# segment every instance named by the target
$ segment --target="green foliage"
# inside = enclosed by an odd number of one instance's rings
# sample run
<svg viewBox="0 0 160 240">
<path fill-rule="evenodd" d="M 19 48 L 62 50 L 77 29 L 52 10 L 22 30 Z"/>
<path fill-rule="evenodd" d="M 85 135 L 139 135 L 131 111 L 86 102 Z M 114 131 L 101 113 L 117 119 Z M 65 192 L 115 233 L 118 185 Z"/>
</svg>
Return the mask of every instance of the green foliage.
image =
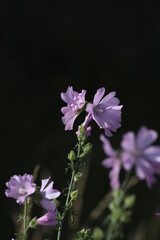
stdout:
<svg viewBox="0 0 160 240">
<path fill-rule="evenodd" d="M 83 172 L 79 172 L 75 174 L 74 178 L 74 182 L 76 182 L 80 180 L 83 174 L 81 173 Z"/>
<path fill-rule="evenodd" d="M 98 227 L 96 227 L 93 231 L 93 239 L 96 240 L 103 240 L 104 238 L 104 232 L 102 231 L 103 230 Z"/>
<path fill-rule="evenodd" d="M 82 229 L 82 230 L 78 232 L 76 238 L 75 236 L 74 240 L 94 240 L 94 239 L 91 233 L 91 229 Z"/>
<path fill-rule="evenodd" d="M 32 219 L 31 220 L 29 223 L 28 227 L 34 229 L 37 227 L 37 217 L 35 217 Z"/>
<path fill-rule="evenodd" d="M 72 222 L 74 221 L 74 217 L 75 215 L 72 209 L 72 205 L 75 200 L 77 199 L 78 195 L 78 191 L 76 187 L 77 182 L 81 179 L 82 175 L 82 174 L 79 170 L 82 166 L 86 164 L 86 162 L 84 158 L 90 151 L 92 147 L 91 143 L 86 143 L 87 139 L 85 135 L 85 130 L 82 124 L 79 129 L 80 133 L 77 137 L 78 138 L 78 142 L 74 148 L 74 150 L 71 150 L 69 154 L 68 155 L 68 165 L 66 169 L 66 172 L 71 171 L 71 178 L 67 188 L 64 189 L 64 195 L 66 195 L 66 200 L 65 204 L 63 208 L 63 211 L 58 220 L 58 231 L 57 240 L 61 240 L 61 233 L 64 219 L 67 213 L 69 213 Z M 91 240 L 91 238 L 85 238 L 90 235 L 89 234 L 86 229 L 84 233 L 82 230 L 79 234 L 77 239 Z"/>
<path fill-rule="evenodd" d="M 75 190 L 70 193 L 71 200 L 74 201 L 78 198 L 78 189 Z"/>
<path fill-rule="evenodd" d="M 122 238 L 123 236 L 123 225 L 129 223 L 131 219 L 132 211 L 132 209 L 134 205 L 135 199 L 135 195 L 131 195 L 127 196 L 125 195 L 125 191 L 121 189 L 118 189 L 113 191 L 113 198 L 110 204 L 109 203 L 110 214 L 106 219 L 106 223 L 108 223 L 108 228 L 106 240 L 118 240 Z"/>
</svg>

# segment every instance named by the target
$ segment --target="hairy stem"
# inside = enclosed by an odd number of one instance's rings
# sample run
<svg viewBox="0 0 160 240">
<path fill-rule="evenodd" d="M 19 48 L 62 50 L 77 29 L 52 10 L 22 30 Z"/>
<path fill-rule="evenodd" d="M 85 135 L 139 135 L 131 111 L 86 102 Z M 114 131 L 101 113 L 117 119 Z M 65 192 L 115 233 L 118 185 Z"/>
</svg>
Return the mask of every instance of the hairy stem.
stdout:
<svg viewBox="0 0 160 240">
<path fill-rule="evenodd" d="M 70 195 L 73 188 L 74 181 L 74 177 L 76 173 L 76 169 L 73 169 L 72 172 L 71 178 L 69 186 L 66 200 L 65 205 L 64 211 L 63 211 L 59 225 L 57 237 L 57 240 L 60 240 L 61 238 L 62 229 L 63 225 L 64 219 L 69 209 L 70 205 Z M 77 155 L 77 159 L 79 158 L 81 149 L 81 144 L 79 141 L 78 146 Z"/>
</svg>

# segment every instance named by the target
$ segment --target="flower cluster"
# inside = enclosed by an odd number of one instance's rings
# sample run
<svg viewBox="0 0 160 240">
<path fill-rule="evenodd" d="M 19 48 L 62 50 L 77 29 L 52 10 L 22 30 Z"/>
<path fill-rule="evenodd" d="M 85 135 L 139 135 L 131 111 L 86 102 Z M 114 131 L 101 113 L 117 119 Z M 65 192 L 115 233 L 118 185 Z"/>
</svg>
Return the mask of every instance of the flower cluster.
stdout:
<svg viewBox="0 0 160 240">
<path fill-rule="evenodd" d="M 65 126 L 65 130 L 72 130 L 74 122 L 78 115 L 84 110 L 86 110 L 87 114 L 87 116 L 83 124 L 86 130 L 86 136 L 89 136 L 91 131 L 91 127 L 87 125 L 93 120 L 94 120 L 100 128 L 104 129 L 105 133 L 105 135 L 110 137 L 112 136 L 112 132 L 116 132 L 117 130 L 121 125 L 121 111 L 122 105 L 119 105 L 119 100 L 115 97 L 116 93 L 112 92 L 108 94 L 103 98 L 103 97 L 105 93 L 105 88 L 102 88 L 98 89 L 94 97 L 93 102 L 94 103 L 89 103 L 85 101 L 85 98 L 86 90 L 82 90 L 82 92 L 80 93 L 73 91 L 73 87 L 68 87 L 66 93 L 61 93 L 61 97 L 63 101 L 67 103 L 67 106 L 62 108 L 61 111 L 64 115 L 62 118 L 62 121 Z M 78 135 L 79 133 L 79 129 L 77 133 Z"/>
<path fill-rule="evenodd" d="M 99 88 L 95 94 L 92 103 L 85 100 L 87 90 L 82 90 L 80 93 L 73 90 L 73 87 L 68 87 L 67 91 L 61 93 L 61 98 L 67 105 L 61 108 L 62 116 L 62 121 L 65 126 L 65 130 L 72 130 L 75 121 L 82 112 L 86 113 L 84 121 L 78 128 L 76 132 L 78 141 L 77 145 L 70 152 L 68 155 L 69 162 L 66 171 L 71 170 L 72 174 L 70 182 L 65 190 L 66 196 L 66 200 L 62 214 L 58 213 L 55 199 L 59 197 L 61 193 L 53 187 L 55 183 L 49 178 L 43 179 L 39 188 L 33 181 L 33 176 L 28 174 L 12 176 L 6 184 L 7 188 L 5 192 L 6 196 L 15 199 L 17 203 L 24 206 L 23 229 L 22 238 L 26 240 L 27 236 L 26 232 L 29 227 L 33 228 L 38 225 L 47 226 L 54 226 L 59 223 L 58 227 L 57 240 L 61 240 L 61 233 L 65 216 L 69 211 L 73 220 L 72 207 L 72 202 L 78 198 L 78 190 L 76 186 L 77 181 L 81 178 L 82 174 L 79 170 L 85 163 L 84 158 L 90 151 L 92 146 L 89 142 L 87 143 L 87 137 L 91 135 L 91 122 L 95 121 L 99 128 L 104 130 L 104 135 L 100 135 L 100 139 L 103 145 L 103 149 L 107 157 L 103 160 L 102 165 L 106 168 L 110 168 L 109 175 L 111 188 L 113 189 L 113 197 L 112 202 L 108 205 L 111 213 L 106 222 L 110 222 L 110 226 L 107 230 L 108 237 L 105 239 L 111 239 L 111 234 L 117 234 L 113 238 L 119 237 L 122 231 L 121 227 L 123 223 L 128 223 L 128 219 L 130 218 L 135 199 L 134 195 L 126 195 L 125 184 L 121 186 L 119 174 L 122 168 L 126 171 L 131 172 L 134 168 L 136 177 L 141 180 L 146 180 L 148 187 L 150 187 L 156 182 L 155 174 L 160 174 L 160 146 L 152 145 L 157 139 L 158 135 L 156 131 L 142 126 L 138 131 L 137 135 L 131 131 L 124 134 L 120 144 L 121 148 L 118 150 L 113 149 L 111 144 L 107 137 L 111 137 L 114 131 L 121 127 L 121 121 L 122 107 L 119 100 L 116 96 L 116 92 L 111 92 L 105 95 L 105 87 Z M 26 227 L 27 217 L 27 208 L 26 204 L 34 203 L 43 208 L 47 212 L 39 218 L 34 217 Z M 83 229 L 77 234 L 77 239 L 93 239 L 90 229 L 87 230 Z M 160 212 L 155 215 L 160 216 Z M 105 237 L 101 235 L 101 239 Z"/>
<path fill-rule="evenodd" d="M 157 140 L 158 135 L 155 130 L 148 129 L 144 126 L 140 128 L 137 137 L 134 132 L 129 132 L 125 134 L 122 138 L 121 145 L 121 149 L 117 151 L 113 149 L 108 139 L 103 136 L 100 137 L 103 143 L 103 147 L 104 151 L 107 156 L 107 158 L 102 162 L 103 166 L 107 168 L 112 168 L 109 174 L 111 182 L 111 187 L 114 189 L 120 187 L 119 174 L 122 166 L 126 171 L 130 171 L 135 166 L 135 173 L 137 177 L 141 180 L 146 180 L 148 187 L 151 187 L 156 180 L 153 174 L 160 174 L 160 146 L 153 146 L 152 143 Z"/>
<path fill-rule="evenodd" d="M 56 205 L 53 201 L 53 199 L 57 198 L 60 194 L 61 193 L 57 190 L 53 188 L 53 182 L 52 180 L 49 184 L 50 178 L 42 180 L 42 182 L 40 190 L 37 189 L 39 189 L 33 181 L 33 177 L 32 175 L 24 174 L 23 176 L 19 175 L 20 176 L 14 175 L 14 176 L 10 178 L 9 182 L 5 183 L 8 188 L 9 189 L 6 189 L 5 193 L 7 197 L 14 198 L 18 204 L 24 205 L 26 198 L 28 201 L 32 201 L 32 196 L 34 200 L 35 198 L 40 199 L 40 204 L 47 212 L 45 215 L 37 219 L 37 224 L 41 225 L 52 226 L 56 225 L 58 222 L 56 219 L 57 214 Z M 33 196 L 34 193 L 34 198 Z"/>
</svg>

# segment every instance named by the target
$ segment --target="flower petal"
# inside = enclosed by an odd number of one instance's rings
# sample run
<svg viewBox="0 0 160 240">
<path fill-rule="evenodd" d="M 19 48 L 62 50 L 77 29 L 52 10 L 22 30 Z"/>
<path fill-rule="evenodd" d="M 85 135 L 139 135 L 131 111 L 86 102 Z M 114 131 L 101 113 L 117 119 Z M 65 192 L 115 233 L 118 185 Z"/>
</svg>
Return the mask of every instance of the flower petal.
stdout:
<svg viewBox="0 0 160 240">
<path fill-rule="evenodd" d="M 141 127 L 138 133 L 137 138 L 137 145 L 139 149 L 143 149 L 151 144 L 155 141 L 156 141 L 156 140 L 158 136 L 157 132 L 154 130 L 148 129 L 145 127 Z"/>
<path fill-rule="evenodd" d="M 140 158 L 137 159 L 136 169 L 136 173 L 137 177 L 138 177 L 142 180 L 145 179 L 147 183 L 148 187 L 151 187 L 156 180 L 153 174 L 153 169 L 150 163 L 146 161 L 144 160 L 146 159 Z"/>
<path fill-rule="evenodd" d="M 108 139 L 103 136 L 105 135 L 100 135 L 100 140 L 102 141 L 103 145 L 103 149 L 106 155 L 111 156 L 116 156 L 117 153 L 116 152 L 112 147 Z"/>
<path fill-rule="evenodd" d="M 135 133 L 130 131 L 130 132 L 127 133 L 123 135 L 122 142 L 121 140 L 121 145 L 122 149 L 128 152 L 132 152 L 133 153 L 135 151 L 136 147 Z"/>
<path fill-rule="evenodd" d="M 124 169 L 127 171 L 131 170 L 132 166 L 133 167 L 135 160 L 135 159 L 134 155 L 128 152 L 125 152 L 125 151 L 121 153 L 122 164 Z"/>
<path fill-rule="evenodd" d="M 93 104 L 93 105 L 97 106 L 100 101 L 102 98 L 105 92 L 105 88 L 103 87 L 99 89 L 98 89 L 94 97 Z"/>
</svg>

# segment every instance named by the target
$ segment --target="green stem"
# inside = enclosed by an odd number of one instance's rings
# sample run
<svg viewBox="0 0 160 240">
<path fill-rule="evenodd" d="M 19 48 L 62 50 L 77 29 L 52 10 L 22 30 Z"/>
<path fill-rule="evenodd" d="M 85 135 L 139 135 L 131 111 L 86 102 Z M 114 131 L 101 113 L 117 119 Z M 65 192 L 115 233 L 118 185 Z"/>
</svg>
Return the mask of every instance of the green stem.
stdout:
<svg viewBox="0 0 160 240">
<path fill-rule="evenodd" d="M 60 240 L 61 238 L 62 229 L 63 225 L 64 219 L 67 213 L 69 208 L 70 196 L 73 186 L 74 181 L 74 177 L 76 173 L 76 172 L 75 168 L 72 172 L 72 174 L 70 182 L 68 191 L 66 200 L 65 205 L 64 211 L 63 211 L 59 225 L 57 237 L 57 240 Z M 79 141 L 78 145 L 77 158 L 79 158 L 81 149 L 81 144 Z"/>
<path fill-rule="evenodd" d="M 122 187 L 122 190 L 126 191 L 126 188 L 130 179 L 131 175 L 131 171 L 128 171 L 126 174 L 125 179 L 123 183 L 121 189 Z"/>
<path fill-rule="evenodd" d="M 23 233 L 23 239 L 26 240 L 27 240 L 27 209 L 28 205 L 27 196 L 25 199 L 24 213 L 24 220 Z"/>
</svg>

